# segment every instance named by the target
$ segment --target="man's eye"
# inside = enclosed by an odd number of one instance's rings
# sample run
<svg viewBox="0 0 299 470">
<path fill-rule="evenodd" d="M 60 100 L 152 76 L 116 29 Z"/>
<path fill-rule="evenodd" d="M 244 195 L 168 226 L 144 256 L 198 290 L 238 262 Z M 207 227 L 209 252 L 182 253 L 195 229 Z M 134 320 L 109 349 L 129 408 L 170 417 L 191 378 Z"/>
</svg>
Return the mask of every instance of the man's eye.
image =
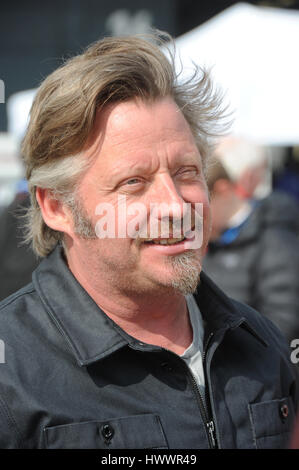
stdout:
<svg viewBox="0 0 299 470">
<path fill-rule="evenodd" d="M 136 178 L 132 178 L 128 180 L 127 180 L 126 184 L 131 185 L 137 184 L 140 183 L 140 180 Z"/>
<path fill-rule="evenodd" d="M 183 177 L 193 177 L 197 175 L 198 173 L 198 171 L 194 168 L 190 168 L 188 169 L 182 170 L 176 175 Z"/>
<path fill-rule="evenodd" d="M 118 188 L 123 191 L 136 192 L 142 190 L 144 181 L 143 179 L 138 177 L 134 178 L 132 177 L 119 183 Z"/>
</svg>

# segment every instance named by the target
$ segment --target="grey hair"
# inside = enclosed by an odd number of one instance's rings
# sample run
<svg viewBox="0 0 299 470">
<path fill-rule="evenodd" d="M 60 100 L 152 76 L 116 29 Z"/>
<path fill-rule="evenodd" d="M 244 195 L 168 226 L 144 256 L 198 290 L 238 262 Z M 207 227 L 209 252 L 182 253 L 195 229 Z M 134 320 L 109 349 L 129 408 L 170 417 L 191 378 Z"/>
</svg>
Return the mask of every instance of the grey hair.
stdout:
<svg viewBox="0 0 299 470">
<path fill-rule="evenodd" d="M 35 187 L 49 190 L 53 199 L 59 200 L 68 206 L 74 215 L 77 207 L 76 189 L 80 178 L 89 166 L 90 162 L 79 154 L 67 158 L 48 162 L 41 166 L 33 169 L 29 182 L 29 188 L 31 192 L 31 204 L 27 211 L 24 224 L 25 232 L 25 242 L 29 243 L 32 242 L 34 251 L 37 255 L 42 257 L 47 255 L 58 242 L 63 240 L 61 232 L 52 229 L 45 224 L 39 205 L 36 198 L 32 196 L 33 191 L 35 196 Z"/>
<path fill-rule="evenodd" d="M 45 79 L 37 93 L 31 111 L 29 124 L 22 147 L 32 204 L 27 214 L 27 229 L 26 240 L 31 243 L 36 255 L 43 256 L 49 254 L 58 242 L 63 240 L 63 233 L 53 230 L 45 224 L 36 197 L 36 187 L 49 189 L 54 197 L 69 205 L 76 216 L 76 192 L 81 178 L 92 163 L 91 159 L 83 158 L 81 153 L 85 150 L 94 125 L 96 112 L 105 108 L 109 104 L 136 98 L 152 101 L 168 96 L 173 98 L 190 126 L 205 164 L 213 145 L 213 138 L 223 135 L 227 127 L 227 115 L 222 103 L 222 95 L 214 89 L 208 71 L 195 66 L 194 76 L 183 83 L 179 83 L 179 77 L 175 70 L 175 53 L 167 46 L 171 36 L 164 34 L 163 38 L 160 32 L 155 32 L 148 38 L 132 37 L 108 37 L 94 43 L 83 53 L 70 59 Z M 168 49 L 168 58 L 162 51 L 162 47 Z"/>
</svg>

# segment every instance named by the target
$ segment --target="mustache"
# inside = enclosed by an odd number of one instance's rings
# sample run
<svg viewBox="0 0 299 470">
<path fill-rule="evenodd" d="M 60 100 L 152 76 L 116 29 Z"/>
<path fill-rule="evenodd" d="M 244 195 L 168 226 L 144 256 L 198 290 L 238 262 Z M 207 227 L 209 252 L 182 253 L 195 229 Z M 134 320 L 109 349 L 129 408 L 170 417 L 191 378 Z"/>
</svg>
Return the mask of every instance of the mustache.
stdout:
<svg viewBox="0 0 299 470">
<path fill-rule="evenodd" d="M 193 212 L 189 218 L 183 217 L 163 217 L 159 219 L 154 220 L 153 224 L 151 219 L 149 222 L 139 229 L 139 236 L 136 238 L 142 241 L 155 238 L 177 238 L 177 239 L 188 236 L 192 232 L 197 231 L 201 231 L 202 229 L 203 218 L 197 213 Z"/>
</svg>

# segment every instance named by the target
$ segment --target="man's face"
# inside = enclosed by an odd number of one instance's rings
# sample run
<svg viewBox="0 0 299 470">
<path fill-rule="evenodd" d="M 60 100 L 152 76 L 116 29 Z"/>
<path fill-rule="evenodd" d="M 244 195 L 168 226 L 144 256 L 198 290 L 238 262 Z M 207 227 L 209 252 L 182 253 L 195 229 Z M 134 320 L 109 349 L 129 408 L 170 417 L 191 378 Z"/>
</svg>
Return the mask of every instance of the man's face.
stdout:
<svg viewBox="0 0 299 470">
<path fill-rule="evenodd" d="M 84 156 L 86 158 L 94 157 L 93 162 L 80 183 L 78 196 L 85 215 L 94 227 L 99 226 L 103 210 L 108 207 L 115 209 L 114 222 L 117 237 L 97 238 L 87 240 L 73 233 L 73 249 L 85 265 L 89 265 L 91 275 L 114 285 L 125 292 L 141 293 L 176 288 L 182 292 L 188 292 L 194 290 L 199 278 L 202 257 L 205 250 L 210 228 L 210 216 L 206 183 L 203 175 L 201 157 L 190 129 L 184 117 L 172 99 L 166 98 L 152 103 L 136 100 L 111 105 L 105 110 L 98 114 L 89 147 Z M 180 220 L 187 202 L 192 209 L 192 224 L 194 229 L 194 208 L 202 204 L 203 214 L 203 240 L 200 247 L 193 249 L 183 241 L 170 245 L 164 240 L 160 245 L 162 225 L 153 241 L 148 240 L 151 236 L 149 225 L 152 206 L 162 204 L 170 205 L 175 203 L 177 208 L 181 208 L 183 212 L 170 210 L 170 216 L 167 225 L 170 233 L 168 239 L 172 237 L 172 221 Z M 129 214 L 127 209 L 136 207 L 136 203 L 141 204 L 144 209 L 143 214 L 139 220 L 139 229 L 146 221 L 147 233 L 140 238 L 128 235 L 124 238 L 118 238 L 117 228 L 120 220 L 128 226 L 136 214 L 136 210 Z M 155 214 L 160 221 L 166 214 L 159 212 Z"/>
</svg>

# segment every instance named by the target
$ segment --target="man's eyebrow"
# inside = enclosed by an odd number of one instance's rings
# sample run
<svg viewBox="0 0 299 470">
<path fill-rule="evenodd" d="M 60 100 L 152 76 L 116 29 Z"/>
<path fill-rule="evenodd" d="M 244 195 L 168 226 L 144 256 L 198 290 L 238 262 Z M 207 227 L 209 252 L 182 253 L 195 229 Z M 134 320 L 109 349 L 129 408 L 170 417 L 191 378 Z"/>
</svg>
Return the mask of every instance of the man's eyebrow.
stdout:
<svg viewBox="0 0 299 470">
<path fill-rule="evenodd" d="M 195 163 L 201 165 L 202 163 L 200 154 L 192 153 L 188 153 L 190 154 L 185 154 L 181 156 L 179 156 L 175 159 L 174 159 L 172 167 L 173 166 L 179 166 L 190 165 L 194 165 Z"/>
<path fill-rule="evenodd" d="M 116 177 L 114 178 L 120 177 L 124 177 L 133 175 L 137 173 L 143 174 L 145 173 L 149 174 L 153 173 L 152 166 L 149 162 L 141 162 L 139 161 L 134 164 L 130 164 L 128 167 L 128 164 L 124 162 L 124 163 L 112 169 L 111 174 L 111 178 Z"/>
<path fill-rule="evenodd" d="M 117 167 L 113 167 L 111 171 L 111 178 L 122 176 L 124 172 L 124 178 L 133 174 L 140 173 L 152 174 L 156 171 L 153 167 L 153 163 L 151 158 L 144 160 L 138 159 L 134 162 L 127 162 L 125 158 L 119 162 Z M 169 164 L 169 169 L 186 165 L 194 165 L 196 162 L 200 167 L 201 161 L 201 157 L 199 153 L 191 152 L 192 153 L 178 154 L 172 161 L 170 166 Z"/>
</svg>

